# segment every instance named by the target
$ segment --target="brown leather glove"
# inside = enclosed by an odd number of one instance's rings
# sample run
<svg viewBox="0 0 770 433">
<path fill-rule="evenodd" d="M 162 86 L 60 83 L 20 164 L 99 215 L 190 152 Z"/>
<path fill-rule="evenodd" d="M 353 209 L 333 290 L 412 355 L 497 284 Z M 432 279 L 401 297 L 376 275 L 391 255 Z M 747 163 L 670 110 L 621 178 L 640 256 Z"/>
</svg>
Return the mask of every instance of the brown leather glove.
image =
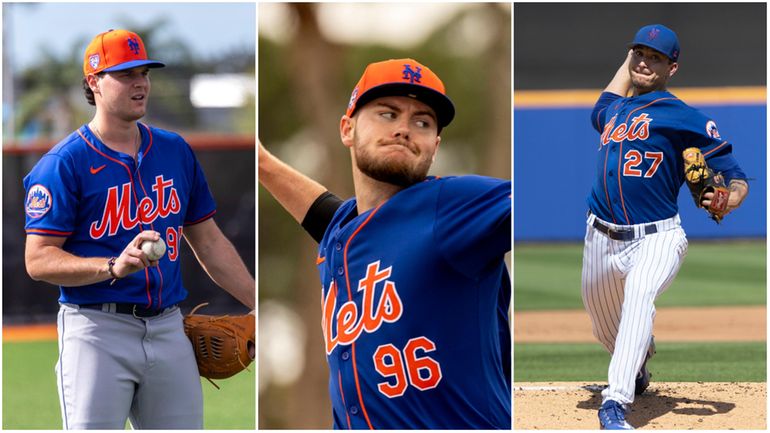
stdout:
<svg viewBox="0 0 770 433">
<path fill-rule="evenodd" d="M 230 377 L 246 369 L 253 360 L 253 350 L 255 342 L 255 316 L 251 314 L 232 316 L 227 315 L 221 316 L 194 314 L 199 308 L 209 304 L 204 303 L 195 307 L 189 314 L 184 317 L 184 330 L 191 342 L 194 350 L 200 375 L 208 379 L 222 379 Z"/>
<path fill-rule="evenodd" d="M 693 147 L 683 150 L 684 167 L 685 179 L 697 207 L 704 208 L 709 214 L 711 218 L 720 223 L 726 213 L 730 192 L 725 184 L 723 176 L 719 173 L 714 173 L 707 165 L 704 157 L 700 149 L 696 147 Z M 707 207 L 703 205 L 704 195 L 709 192 L 713 193 L 710 203 Z"/>
</svg>

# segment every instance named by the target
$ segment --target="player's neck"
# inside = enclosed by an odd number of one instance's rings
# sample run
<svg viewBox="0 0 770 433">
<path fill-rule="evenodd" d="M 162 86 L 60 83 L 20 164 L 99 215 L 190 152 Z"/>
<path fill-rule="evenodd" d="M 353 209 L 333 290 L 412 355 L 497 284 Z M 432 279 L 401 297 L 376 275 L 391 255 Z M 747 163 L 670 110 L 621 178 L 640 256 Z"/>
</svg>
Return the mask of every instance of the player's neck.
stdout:
<svg viewBox="0 0 770 433">
<path fill-rule="evenodd" d="M 141 143 L 141 136 L 136 121 L 116 121 L 113 119 L 106 119 L 97 113 L 93 120 L 89 123 L 89 127 L 104 145 L 113 150 L 127 154 L 135 157 Z"/>
<path fill-rule="evenodd" d="M 640 96 L 649 93 L 661 91 L 667 91 L 666 86 L 662 86 L 658 88 L 647 88 L 641 89 L 637 87 L 633 88 L 632 96 Z"/>
<path fill-rule="evenodd" d="M 393 184 L 378 181 L 362 173 L 356 169 L 353 173 L 353 177 L 357 208 L 359 215 L 382 204 L 404 188 Z"/>
</svg>

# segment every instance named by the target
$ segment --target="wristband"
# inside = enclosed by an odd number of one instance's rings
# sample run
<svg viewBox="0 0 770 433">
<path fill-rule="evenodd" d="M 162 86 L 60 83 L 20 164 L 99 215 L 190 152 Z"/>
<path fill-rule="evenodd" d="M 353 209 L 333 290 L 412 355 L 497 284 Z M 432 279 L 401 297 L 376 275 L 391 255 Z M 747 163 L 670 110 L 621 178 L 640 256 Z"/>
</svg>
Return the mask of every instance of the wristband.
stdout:
<svg viewBox="0 0 770 433">
<path fill-rule="evenodd" d="M 107 261 L 108 266 L 108 270 L 109 274 L 113 277 L 113 279 L 110 284 L 111 285 L 115 283 L 120 277 L 118 277 L 115 273 L 113 269 L 114 266 L 116 261 L 116 257 L 112 257 Z"/>
</svg>

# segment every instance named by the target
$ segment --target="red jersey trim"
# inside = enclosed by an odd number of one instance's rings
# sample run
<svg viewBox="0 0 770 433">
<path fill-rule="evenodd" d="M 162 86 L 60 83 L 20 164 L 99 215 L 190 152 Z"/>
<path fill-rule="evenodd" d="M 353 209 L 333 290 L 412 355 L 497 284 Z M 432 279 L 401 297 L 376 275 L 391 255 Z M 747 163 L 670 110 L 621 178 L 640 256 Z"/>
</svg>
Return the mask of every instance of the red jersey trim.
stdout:
<svg viewBox="0 0 770 433">
<path fill-rule="evenodd" d="M 618 164 L 618 170 L 617 175 L 619 192 L 621 201 L 621 205 L 623 212 L 625 218 L 626 224 L 630 224 L 630 220 L 628 217 L 627 211 L 625 205 L 621 179 L 622 177 L 621 167 L 622 155 L 622 143 L 623 142 L 619 143 Z M 671 97 L 666 97 L 654 100 L 645 105 L 636 108 L 630 111 L 627 116 L 624 123 L 628 125 L 628 121 L 635 112 L 650 106 L 661 101 L 668 100 L 677 100 L 677 98 Z"/>
<path fill-rule="evenodd" d="M 184 226 L 188 226 L 198 224 L 212 217 L 213 217 L 216 212 L 216 209 L 211 212 L 203 217 L 197 220 L 190 222 L 186 222 L 185 221 Z"/>
<path fill-rule="evenodd" d="M 344 248 L 343 255 L 343 263 L 349 301 L 352 301 L 352 296 L 348 266 L 347 255 L 349 247 L 356 236 L 369 222 L 378 211 L 383 204 L 379 204 L 371 213 L 356 229 L 351 235 Z M 351 346 L 352 364 L 357 393 L 362 412 L 369 428 L 370 429 L 374 429 L 368 416 L 363 399 L 356 367 L 356 360 L 355 341 Z"/>
<path fill-rule="evenodd" d="M 728 142 L 726 140 L 719 145 L 713 149 L 703 154 L 704 156 L 705 157 L 715 152 L 725 146 Z"/>
<path fill-rule="evenodd" d="M 344 409 L 345 407 L 345 412 L 347 421 L 348 429 L 352 429 L 351 423 L 350 421 L 350 417 L 347 411 L 346 406 L 345 400 L 344 393 L 341 382 L 341 374 L 339 370 L 338 371 L 338 383 L 342 400 L 343 406 Z"/>
<path fill-rule="evenodd" d="M 145 128 L 146 131 L 148 135 L 149 141 L 148 146 L 144 154 L 145 158 L 148 155 L 152 147 L 153 143 L 153 137 L 151 131 L 149 127 L 139 122 L 136 122 L 140 125 Z"/>
<path fill-rule="evenodd" d="M 606 111 L 606 107 L 604 108 L 603 108 L 597 113 L 596 118 L 595 120 L 597 129 L 601 130 L 601 126 L 600 122 L 601 114 Z"/>
<path fill-rule="evenodd" d="M 614 223 L 616 223 L 616 220 L 614 216 L 614 212 L 613 207 L 610 200 L 607 183 L 607 168 L 609 153 L 609 147 L 611 144 L 606 147 L 605 153 L 604 174 L 603 179 L 606 199 L 607 205 Z"/>
<path fill-rule="evenodd" d="M 134 185 L 133 177 L 130 168 L 125 163 L 110 156 L 101 151 L 86 138 L 79 129 L 77 132 L 90 148 L 100 155 L 112 162 L 119 164 L 125 169 L 129 177 L 130 182 L 132 186 Z M 150 283 L 148 270 L 145 267 L 145 286 L 148 302 L 147 308 L 152 307 L 152 300 L 150 290 Z M 139 201 L 136 192 L 136 188 L 132 187 L 132 194 L 135 206 L 137 209 Z M 140 223 L 140 231 L 143 230 Z"/>
<path fill-rule="evenodd" d="M 158 300 L 158 309 L 162 304 L 163 276 L 160 266 L 156 266 L 159 277 Z M 149 143 L 144 155 L 145 158 L 148 155 L 153 143 L 152 133 L 148 127 L 140 123 L 140 125 L 146 129 L 148 136 Z M 145 197 L 149 197 L 140 175 L 138 178 L 140 187 L 145 195 Z M 147 281 L 148 287 L 147 292 L 149 297 L 150 292 L 149 289 L 149 272 L 147 272 Z M 152 222 L 150 222 L 149 225 L 152 231 L 156 231 Z M 141 167 L 137 166 L 137 171 L 138 173 Z M 149 299 L 150 305 L 149 303 L 148 308 L 151 304 L 151 299 Z M 140 223 L 143 225 L 145 223 Z"/>
<path fill-rule="evenodd" d="M 69 236 L 74 232 L 66 232 L 53 230 L 41 229 L 37 229 L 33 228 L 31 229 L 27 229 L 26 232 L 28 234 L 40 235 L 55 236 L 61 236 L 65 237 Z"/>
</svg>

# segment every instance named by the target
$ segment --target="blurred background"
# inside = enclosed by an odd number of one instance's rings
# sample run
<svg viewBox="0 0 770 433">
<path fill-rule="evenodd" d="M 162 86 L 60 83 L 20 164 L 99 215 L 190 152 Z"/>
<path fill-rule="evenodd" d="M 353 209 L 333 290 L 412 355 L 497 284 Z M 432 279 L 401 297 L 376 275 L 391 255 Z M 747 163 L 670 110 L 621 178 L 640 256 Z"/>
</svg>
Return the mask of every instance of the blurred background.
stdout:
<svg viewBox="0 0 770 433">
<path fill-rule="evenodd" d="M 514 4 L 514 365 L 514 382 L 579 381 L 606 381 L 609 356 L 593 337 L 581 297 L 582 250 L 586 227 L 587 198 L 596 172 L 599 135 L 590 124 L 590 114 L 595 103 L 624 60 L 636 31 L 646 24 L 662 24 L 677 32 L 681 48 L 678 71 L 668 83 L 671 93 L 715 120 L 722 138 L 733 144 L 733 154 L 749 177 L 750 193 L 742 206 L 717 226 L 702 209 L 696 208 L 686 187 L 679 190 L 679 210 L 689 242 L 688 254 L 675 281 L 656 301 L 656 357 L 652 359 L 653 382 L 766 382 L 766 350 L 767 86 L 767 5 L 763 3 L 668 3 L 636 3 L 566 4 L 520 3 Z M 668 319 L 681 329 L 693 331 L 684 338 L 659 325 Z M 719 323 L 727 335 L 721 339 L 704 328 Z M 702 315 L 702 319 L 687 320 L 685 313 Z M 516 410 L 521 411 L 527 399 L 517 400 Z M 573 329 L 586 332 L 575 338 Z"/>
<path fill-rule="evenodd" d="M 3 231 L 3 428 L 59 428 L 60 423 L 53 368 L 56 357 L 55 329 L 58 289 L 50 284 L 32 281 L 24 270 L 24 191 L 21 180 L 48 149 L 92 117 L 95 109 L 86 103 L 81 86 L 83 53 L 89 41 L 97 34 L 110 29 L 127 28 L 141 35 L 150 57 L 165 62 L 168 67 L 151 72 L 152 89 L 147 114 L 142 122 L 180 133 L 192 146 L 204 170 L 218 208 L 215 220 L 233 243 L 251 272 L 255 273 L 255 72 L 256 4 L 239 3 L 3 3 L 2 19 Z M 219 383 L 232 389 L 206 401 L 206 428 L 253 428 L 255 424 L 255 372 Z M 184 313 L 202 301 L 211 302 L 203 314 L 240 313 L 248 310 L 212 283 L 196 261 L 189 248 L 182 248 L 183 281 L 190 294 L 181 307 Z M 214 387 L 204 382 L 204 393 Z M 31 417 L 24 409 L 36 411 Z M 233 396 L 230 401 L 221 395 Z"/>
<path fill-rule="evenodd" d="M 345 199 L 353 195 L 349 153 L 340 141 L 338 127 L 354 86 L 368 63 L 393 58 L 411 57 L 430 67 L 443 81 L 458 112 L 453 123 L 442 132 L 441 147 L 430 174 L 437 175 L 481 174 L 503 178 L 511 177 L 511 4 L 496 3 L 365 3 L 279 4 L 259 4 L 258 75 L 259 88 L 258 135 L 266 148 L 297 169 L 325 185 L 333 193 Z M 264 189 L 259 190 L 259 428 L 329 428 L 333 425 L 328 394 L 328 369 L 324 353 L 321 328 L 320 281 L 314 262 L 318 251 L 316 244 Z"/>
</svg>

